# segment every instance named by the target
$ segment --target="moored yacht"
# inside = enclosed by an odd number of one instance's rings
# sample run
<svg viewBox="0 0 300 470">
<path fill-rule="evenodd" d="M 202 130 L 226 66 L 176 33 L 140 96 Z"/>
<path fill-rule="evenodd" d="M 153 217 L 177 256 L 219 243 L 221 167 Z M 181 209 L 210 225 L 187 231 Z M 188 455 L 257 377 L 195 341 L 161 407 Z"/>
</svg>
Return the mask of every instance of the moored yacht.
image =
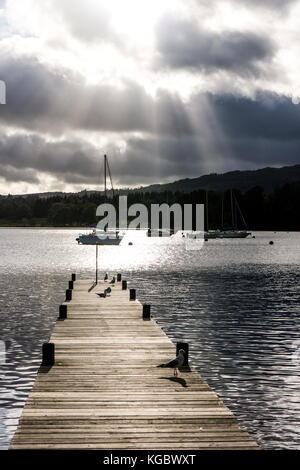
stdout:
<svg viewBox="0 0 300 470">
<path fill-rule="evenodd" d="M 251 232 L 247 232 L 246 230 L 210 230 L 205 232 L 204 238 L 208 239 L 225 238 L 245 238 L 251 234 Z"/>
<path fill-rule="evenodd" d="M 91 233 L 84 234 L 80 234 L 76 240 L 78 244 L 97 245 L 119 245 L 123 237 L 118 231 L 110 230 L 106 231 L 94 229 Z"/>
<path fill-rule="evenodd" d="M 93 245 L 119 245 L 124 235 L 119 233 L 119 231 L 115 229 L 101 230 L 97 230 L 97 228 L 93 228 L 92 232 L 84 234 L 80 234 L 76 239 L 78 244 Z M 105 199 L 107 198 L 106 181 L 107 170 L 108 171 L 111 183 L 113 195 L 114 195 L 114 191 L 113 187 L 111 174 L 106 154 L 104 156 L 104 191 Z"/>
<path fill-rule="evenodd" d="M 234 238 L 245 238 L 252 234 L 247 229 L 247 225 L 244 217 L 238 203 L 236 198 L 234 195 L 233 190 L 230 190 L 231 205 L 232 227 L 234 228 L 225 229 L 223 228 L 224 224 L 224 193 L 222 199 L 222 211 L 221 215 L 222 219 L 221 228 L 209 230 L 208 215 L 208 202 L 207 191 L 206 194 L 206 220 L 207 230 L 206 230 L 203 238 L 208 239 L 227 238 L 225 239 Z M 237 229 L 237 211 L 238 211 L 245 228 L 243 229 Z"/>
</svg>

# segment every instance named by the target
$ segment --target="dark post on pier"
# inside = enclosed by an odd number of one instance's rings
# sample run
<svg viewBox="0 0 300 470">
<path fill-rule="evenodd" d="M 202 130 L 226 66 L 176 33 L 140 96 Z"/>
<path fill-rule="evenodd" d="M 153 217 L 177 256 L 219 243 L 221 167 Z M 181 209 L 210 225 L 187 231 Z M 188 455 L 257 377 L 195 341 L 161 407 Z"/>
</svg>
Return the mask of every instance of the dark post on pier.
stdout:
<svg viewBox="0 0 300 470">
<path fill-rule="evenodd" d="M 72 275 L 73 287 L 67 290 L 66 300 L 59 308 L 59 316 L 48 342 L 42 347 L 42 363 L 24 407 L 17 430 L 10 445 L 10 449 L 85 449 L 166 450 L 183 451 L 188 449 L 251 450 L 260 449 L 255 441 L 237 421 L 235 417 L 194 368 L 188 357 L 189 345 L 184 342 L 173 344 L 152 316 L 150 304 L 141 304 L 136 297 L 136 290 L 131 288 L 129 292 L 119 274 L 116 283 L 105 281 L 81 280 Z M 174 358 L 181 348 L 184 352 L 185 360 L 176 377 L 174 368 L 156 367 Z M 110 286 L 106 296 L 99 296 L 108 286 Z"/>
</svg>

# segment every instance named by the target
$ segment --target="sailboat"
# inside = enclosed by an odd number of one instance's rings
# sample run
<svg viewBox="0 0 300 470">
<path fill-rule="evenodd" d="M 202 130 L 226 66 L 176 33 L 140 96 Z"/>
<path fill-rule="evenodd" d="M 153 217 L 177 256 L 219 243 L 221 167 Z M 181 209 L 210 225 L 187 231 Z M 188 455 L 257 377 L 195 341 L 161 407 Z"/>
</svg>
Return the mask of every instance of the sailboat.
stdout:
<svg viewBox="0 0 300 470">
<path fill-rule="evenodd" d="M 93 245 L 119 245 L 124 235 L 120 234 L 116 229 L 103 230 L 99 230 L 95 227 L 90 233 L 86 234 L 80 234 L 76 240 L 78 244 Z M 106 155 L 104 155 L 104 195 L 107 200 L 107 186 L 106 182 L 107 178 L 107 171 L 109 174 L 113 195 L 114 197 L 114 192 L 109 164 L 108 165 L 108 160 Z"/>
<path fill-rule="evenodd" d="M 224 193 L 222 199 L 222 221 L 220 229 L 213 230 L 209 230 L 208 217 L 208 197 L 206 191 L 206 219 L 207 231 L 205 231 L 204 237 L 205 239 L 228 238 L 245 238 L 252 234 L 247 229 L 247 225 L 244 217 L 237 201 L 233 193 L 232 188 L 230 192 L 231 203 L 232 229 L 223 229 L 224 223 Z M 245 227 L 245 229 L 240 230 L 236 228 L 237 222 L 237 215 L 234 213 L 238 210 L 239 213 Z"/>
</svg>

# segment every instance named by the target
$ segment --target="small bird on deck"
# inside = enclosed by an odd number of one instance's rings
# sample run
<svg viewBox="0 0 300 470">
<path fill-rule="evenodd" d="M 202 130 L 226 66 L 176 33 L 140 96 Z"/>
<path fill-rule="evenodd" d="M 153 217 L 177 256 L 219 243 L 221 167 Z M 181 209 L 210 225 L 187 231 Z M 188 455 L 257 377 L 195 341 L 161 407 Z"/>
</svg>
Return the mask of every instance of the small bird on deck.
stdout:
<svg viewBox="0 0 300 470">
<path fill-rule="evenodd" d="M 180 349 L 178 354 L 175 358 L 170 361 L 169 362 L 158 365 L 157 367 L 168 368 L 174 368 L 174 376 L 177 376 L 178 374 L 178 368 L 182 366 L 184 362 L 184 357 L 185 351 L 182 349 Z"/>
<path fill-rule="evenodd" d="M 104 281 L 106 281 L 108 278 L 108 274 L 106 273 L 104 277 Z"/>
<path fill-rule="evenodd" d="M 97 292 L 96 295 L 99 295 L 97 296 L 104 298 L 102 297 L 106 297 L 106 291 L 102 292 L 104 293 L 100 292 Z"/>
<path fill-rule="evenodd" d="M 107 295 L 107 294 L 111 293 L 111 288 L 109 287 L 105 289 L 103 293 L 101 292 L 97 292 L 96 294 L 100 297 L 106 297 Z"/>
<path fill-rule="evenodd" d="M 114 284 L 115 282 L 115 275 L 110 282 L 110 284 Z"/>
</svg>

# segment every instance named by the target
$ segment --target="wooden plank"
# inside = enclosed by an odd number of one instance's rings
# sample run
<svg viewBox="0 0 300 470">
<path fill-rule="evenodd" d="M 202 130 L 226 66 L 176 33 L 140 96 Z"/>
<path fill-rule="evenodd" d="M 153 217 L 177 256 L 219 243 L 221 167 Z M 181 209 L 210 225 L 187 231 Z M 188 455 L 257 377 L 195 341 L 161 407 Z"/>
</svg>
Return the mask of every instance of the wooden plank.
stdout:
<svg viewBox="0 0 300 470">
<path fill-rule="evenodd" d="M 41 367 L 23 410 L 17 430 L 10 445 L 11 449 L 181 449 L 258 449 L 258 445 L 237 421 L 232 413 L 193 368 L 183 368 L 178 377 L 173 377 L 173 370 L 157 368 L 157 365 L 174 357 L 175 347 L 167 336 L 154 320 L 142 321 L 142 306 L 138 300 L 129 301 L 129 292 L 121 290 L 121 283 L 114 284 L 110 297 L 100 298 L 95 293 L 110 285 L 102 281 L 92 291 L 87 292 L 93 282 L 88 280 L 75 280 L 71 302 L 66 302 L 68 318 L 55 324 L 50 340 L 55 343 L 56 355 L 55 365 L 50 368 Z"/>
</svg>

